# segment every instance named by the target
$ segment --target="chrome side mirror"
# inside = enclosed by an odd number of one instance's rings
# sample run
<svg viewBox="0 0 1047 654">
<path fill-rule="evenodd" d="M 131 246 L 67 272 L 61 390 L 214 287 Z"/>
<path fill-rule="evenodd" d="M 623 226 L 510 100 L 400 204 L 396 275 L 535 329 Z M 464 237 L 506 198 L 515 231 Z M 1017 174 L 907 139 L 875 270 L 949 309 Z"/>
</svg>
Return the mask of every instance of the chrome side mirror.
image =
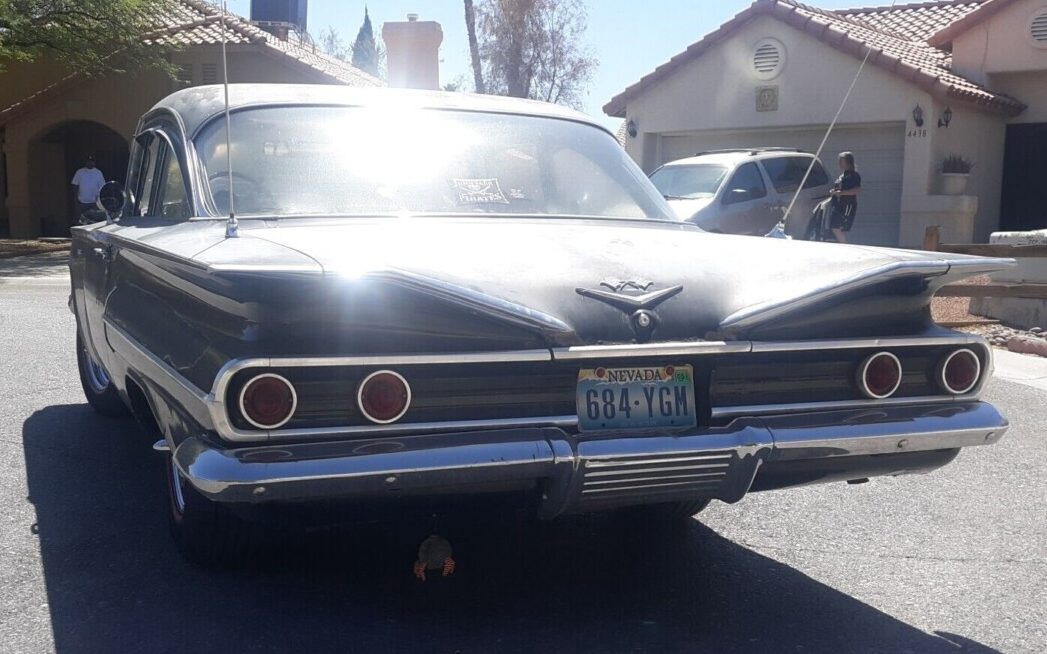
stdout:
<svg viewBox="0 0 1047 654">
<path fill-rule="evenodd" d="M 99 191 L 95 206 L 106 212 L 108 223 L 114 222 L 127 203 L 127 194 L 121 184 L 116 181 L 109 181 L 103 185 Z"/>
</svg>

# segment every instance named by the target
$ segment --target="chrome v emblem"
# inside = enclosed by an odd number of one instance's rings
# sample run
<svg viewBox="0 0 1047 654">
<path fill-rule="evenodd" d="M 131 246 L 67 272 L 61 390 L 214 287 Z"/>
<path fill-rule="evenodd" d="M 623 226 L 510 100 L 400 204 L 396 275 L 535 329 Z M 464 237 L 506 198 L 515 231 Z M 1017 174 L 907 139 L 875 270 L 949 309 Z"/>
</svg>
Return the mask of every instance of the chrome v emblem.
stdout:
<svg viewBox="0 0 1047 654">
<path fill-rule="evenodd" d="M 669 288 L 653 291 L 639 295 L 632 295 L 595 289 L 576 288 L 576 292 L 580 295 L 604 302 L 624 311 L 633 312 L 653 308 L 662 302 L 684 290 L 682 285 L 677 285 Z"/>
</svg>

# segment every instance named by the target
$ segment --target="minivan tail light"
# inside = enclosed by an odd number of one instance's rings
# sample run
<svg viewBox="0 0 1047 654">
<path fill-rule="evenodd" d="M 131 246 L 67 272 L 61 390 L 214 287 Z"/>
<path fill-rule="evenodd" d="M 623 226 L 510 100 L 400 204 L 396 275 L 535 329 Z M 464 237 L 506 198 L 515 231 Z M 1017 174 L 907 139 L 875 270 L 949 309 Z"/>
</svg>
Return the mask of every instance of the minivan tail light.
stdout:
<svg viewBox="0 0 1047 654">
<path fill-rule="evenodd" d="M 981 375 L 981 361 L 972 350 L 964 348 L 952 352 L 943 359 L 938 367 L 938 384 L 949 393 L 958 395 L 969 392 L 977 385 Z"/>
<path fill-rule="evenodd" d="M 297 406 L 297 395 L 293 385 L 284 377 L 271 373 L 264 373 L 251 378 L 242 388 L 239 398 L 239 408 L 244 419 L 253 426 L 262 429 L 275 429 L 287 423 L 293 415 Z"/>
<path fill-rule="evenodd" d="M 890 352 L 883 351 L 873 354 L 863 360 L 858 369 L 857 382 L 860 389 L 865 396 L 872 399 L 883 399 L 892 395 L 900 386 L 902 375 L 902 366 L 898 358 Z"/>
</svg>

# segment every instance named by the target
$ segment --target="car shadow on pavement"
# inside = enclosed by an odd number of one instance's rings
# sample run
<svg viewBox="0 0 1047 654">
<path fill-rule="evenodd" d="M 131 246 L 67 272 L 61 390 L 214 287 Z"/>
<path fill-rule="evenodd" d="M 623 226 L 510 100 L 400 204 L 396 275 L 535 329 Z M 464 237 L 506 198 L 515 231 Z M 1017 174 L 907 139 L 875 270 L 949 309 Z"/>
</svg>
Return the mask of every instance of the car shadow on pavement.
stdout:
<svg viewBox="0 0 1047 654">
<path fill-rule="evenodd" d="M 696 521 L 675 530 L 646 529 L 615 514 L 572 518 L 541 524 L 484 517 L 447 525 L 459 568 L 452 578 L 417 582 L 410 573 L 415 550 L 426 530 L 418 525 L 379 524 L 353 529 L 294 534 L 271 548 L 260 563 L 238 569 L 200 570 L 181 561 L 168 537 L 160 461 L 134 421 L 100 418 L 85 405 L 62 405 L 39 410 L 24 422 L 23 434 L 30 498 L 36 509 L 36 524 L 24 526 L 38 534 L 57 652 L 148 651 L 402 651 L 437 652 L 849 651 L 994 652 L 959 635 L 926 633 L 812 579 L 797 570 L 722 537 Z"/>
<path fill-rule="evenodd" d="M 57 251 L 46 253 L 25 255 L 11 258 L 0 258 L 0 282 L 7 278 L 43 277 L 60 277 L 68 274 L 69 258 L 69 251 Z"/>
</svg>

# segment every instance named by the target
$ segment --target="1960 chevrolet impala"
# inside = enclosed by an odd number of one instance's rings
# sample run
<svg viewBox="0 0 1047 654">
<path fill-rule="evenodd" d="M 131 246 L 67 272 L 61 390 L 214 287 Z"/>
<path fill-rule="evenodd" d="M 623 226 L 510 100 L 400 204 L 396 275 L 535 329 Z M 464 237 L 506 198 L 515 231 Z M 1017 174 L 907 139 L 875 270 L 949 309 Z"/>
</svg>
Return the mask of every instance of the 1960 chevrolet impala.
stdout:
<svg viewBox="0 0 1047 654">
<path fill-rule="evenodd" d="M 143 116 L 135 138 L 126 190 L 111 182 L 99 198 L 111 220 L 74 229 L 71 306 L 77 317 L 79 368 L 87 400 L 104 415 L 130 411 L 162 436 L 174 537 L 187 558 L 207 562 L 236 557 L 235 545 L 254 517 L 332 498 L 358 504 L 417 499 L 522 496 L 540 517 L 634 505 L 664 517 L 693 515 L 713 499 L 734 503 L 751 491 L 931 470 L 947 463 L 965 446 L 995 443 L 1007 429 L 1006 419 L 978 396 L 991 371 L 991 351 L 980 338 L 939 328 L 930 320 L 929 299 L 946 282 L 999 269 L 1011 261 L 908 251 L 708 234 L 676 219 L 661 197 L 608 132 L 581 114 L 543 103 L 459 94 L 271 85 L 231 86 L 228 142 L 221 86 L 180 90 Z"/>
</svg>

